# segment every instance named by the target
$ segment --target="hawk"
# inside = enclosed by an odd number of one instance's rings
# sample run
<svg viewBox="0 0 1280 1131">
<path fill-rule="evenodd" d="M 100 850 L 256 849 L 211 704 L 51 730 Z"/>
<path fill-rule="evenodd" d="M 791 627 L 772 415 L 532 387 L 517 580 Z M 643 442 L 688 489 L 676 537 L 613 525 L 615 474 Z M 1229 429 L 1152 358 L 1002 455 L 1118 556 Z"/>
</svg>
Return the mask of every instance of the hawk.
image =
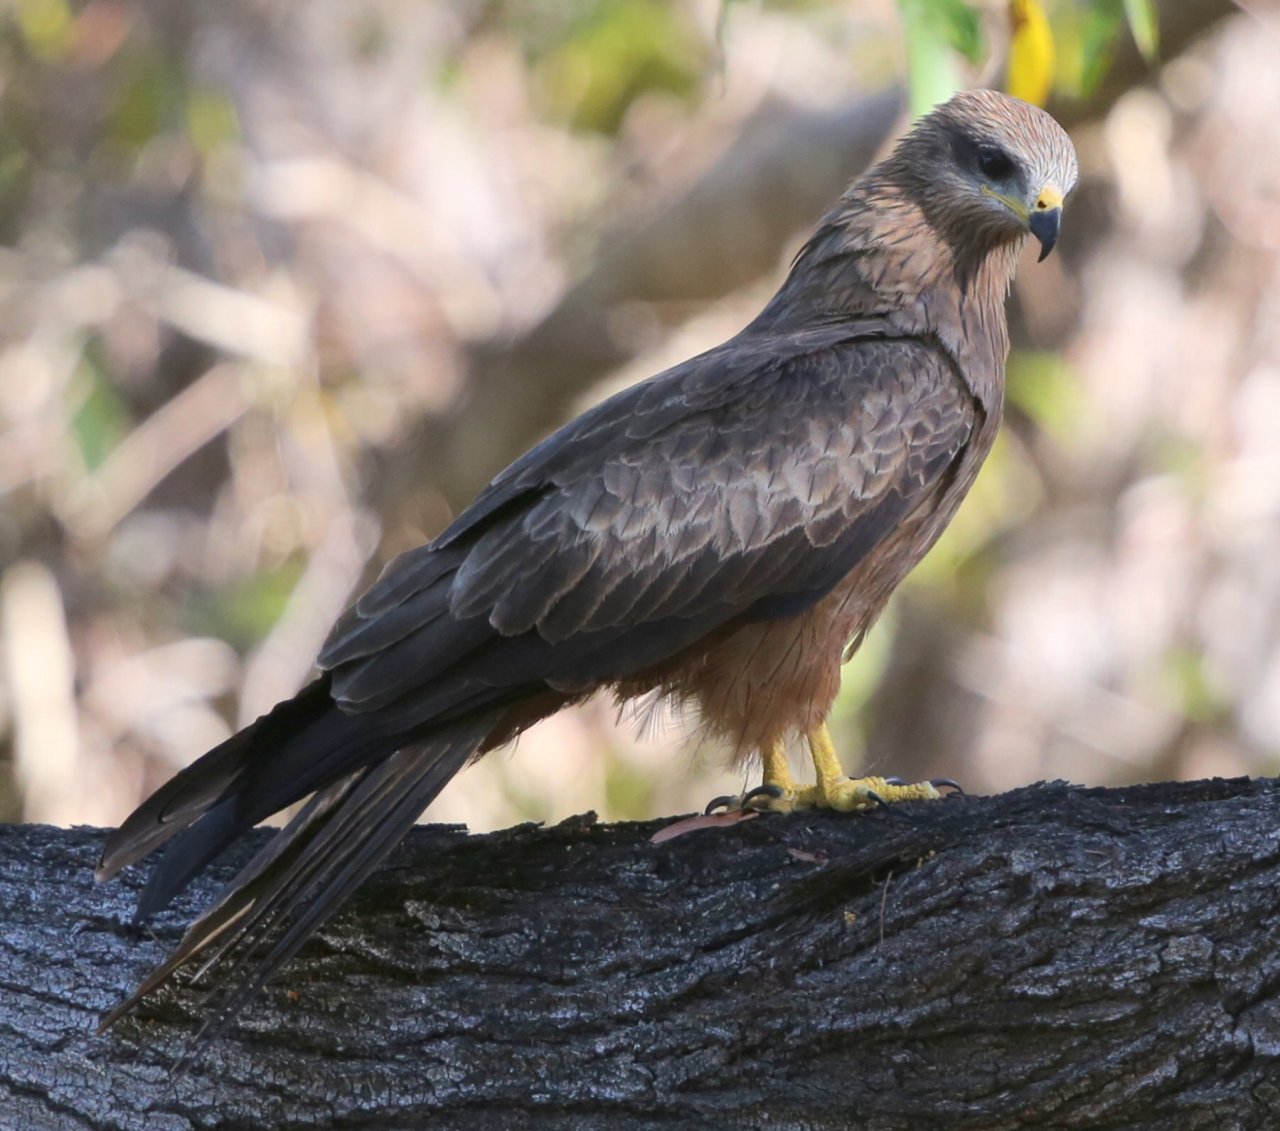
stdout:
<svg viewBox="0 0 1280 1131">
<path fill-rule="evenodd" d="M 196 761 L 148 798 L 108 840 L 97 875 L 104 879 L 166 845 L 138 903 L 139 918 L 160 909 L 231 842 L 272 813 L 310 798 L 193 925 L 170 958 L 103 1022 L 106 1027 L 196 954 L 231 971 L 218 1016 L 233 1014 L 377 866 L 458 770 L 535 722 L 603 689 L 623 700 L 654 693 L 691 705 L 739 757 L 761 759 L 768 806 L 858 808 L 868 803 L 937 796 L 934 786 L 845 777 L 824 724 L 837 692 L 841 662 L 951 519 L 991 448 L 1000 421 L 1008 337 L 1003 306 L 1028 235 L 1048 254 L 1058 238 L 1063 200 L 1077 179 L 1077 160 L 1067 135 L 1044 111 L 995 91 L 960 93 L 922 119 L 886 158 L 853 183 L 796 257 L 784 284 L 756 319 L 725 343 L 615 395 L 571 422 L 503 470 L 438 538 L 395 559 L 332 629 L 311 685 Z M 817 782 L 801 786 L 789 776 L 784 744 L 798 735 L 811 748 Z"/>
</svg>

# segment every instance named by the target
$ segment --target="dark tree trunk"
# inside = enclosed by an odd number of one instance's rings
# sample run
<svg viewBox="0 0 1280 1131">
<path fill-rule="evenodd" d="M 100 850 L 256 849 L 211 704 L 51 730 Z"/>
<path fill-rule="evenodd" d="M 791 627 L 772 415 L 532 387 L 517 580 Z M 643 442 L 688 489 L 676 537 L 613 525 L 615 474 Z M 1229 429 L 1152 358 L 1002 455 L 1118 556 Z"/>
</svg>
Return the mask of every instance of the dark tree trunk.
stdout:
<svg viewBox="0 0 1280 1131">
<path fill-rule="evenodd" d="M 96 888 L 90 878 L 101 834 L 36 827 L 0 827 L 0 901 L 7 910 L 0 952 L 0 1120 L 3 1128 L 660 1128 L 1111 1129 L 1280 1128 L 1280 868 L 1280 784 L 1217 781 L 1116 790 L 1080 790 L 1057 785 L 858 815 L 768 816 L 651 843 L 662 823 L 605 827 L 584 819 L 473 838 L 454 828 L 421 828 L 225 1037 L 201 1049 L 184 1077 L 172 1072 L 202 1013 L 198 991 L 170 994 L 103 1038 L 93 1034 L 97 1019 L 167 950 L 218 875 L 147 934 L 127 927 L 138 876 Z"/>
</svg>

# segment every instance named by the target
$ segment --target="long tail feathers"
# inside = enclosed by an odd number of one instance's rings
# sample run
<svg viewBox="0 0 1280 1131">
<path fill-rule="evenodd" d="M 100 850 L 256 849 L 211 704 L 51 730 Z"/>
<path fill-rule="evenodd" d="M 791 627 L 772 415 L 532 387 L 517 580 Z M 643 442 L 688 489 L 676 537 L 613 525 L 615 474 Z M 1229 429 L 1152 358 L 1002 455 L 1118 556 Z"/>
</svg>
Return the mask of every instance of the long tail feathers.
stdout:
<svg viewBox="0 0 1280 1131">
<path fill-rule="evenodd" d="M 213 1036 L 296 951 L 321 922 L 333 913 L 400 841 L 431 801 L 489 735 L 498 716 L 489 714 L 458 722 L 320 790 L 223 890 L 215 904 L 190 926 L 178 947 L 128 998 L 104 1017 L 99 1031 L 106 1029 L 155 989 L 166 983 L 180 965 L 197 956 L 205 956 L 201 974 L 216 966 L 220 985 L 212 1000 L 212 1011 L 194 1039 L 198 1042 Z"/>
<path fill-rule="evenodd" d="M 267 763 L 261 752 L 294 749 L 306 757 L 280 759 L 289 773 L 289 787 L 295 786 L 299 778 L 314 770 L 316 762 L 325 762 L 308 732 L 338 713 L 329 694 L 329 678 L 325 675 L 198 759 L 157 790 L 108 838 L 96 873 L 98 880 L 106 880 L 124 867 L 144 857 L 199 820 L 220 801 L 236 793 L 245 793 L 246 778 Z M 314 784 L 278 801 L 262 818 L 320 786 Z M 341 742 L 323 742 L 324 752 L 346 753 Z"/>
</svg>

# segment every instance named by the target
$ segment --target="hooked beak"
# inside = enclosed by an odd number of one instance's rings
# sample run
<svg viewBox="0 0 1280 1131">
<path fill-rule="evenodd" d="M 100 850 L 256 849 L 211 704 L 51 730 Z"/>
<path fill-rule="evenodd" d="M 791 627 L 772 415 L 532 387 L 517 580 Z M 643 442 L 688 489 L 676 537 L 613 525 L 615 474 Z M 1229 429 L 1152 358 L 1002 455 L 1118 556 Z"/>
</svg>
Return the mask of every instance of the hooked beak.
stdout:
<svg viewBox="0 0 1280 1131">
<path fill-rule="evenodd" d="M 1041 245 L 1041 252 L 1037 261 L 1041 262 L 1051 253 L 1058 239 L 1061 223 L 1063 198 L 1061 193 L 1055 186 L 1045 186 L 1040 193 L 1035 205 L 1030 211 L 1027 220 L 1029 230 Z"/>
<path fill-rule="evenodd" d="M 1060 232 L 1063 198 L 1061 191 L 1051 184 L 1042 188 L 1034 205 L 1029 209 L 1025 200 L 1003 194 L 983 184 L 981 192 L 998 200 L 1023 223 L 1041 245 L 1041 253 L 1038 258 L 1039 263 L 1048 256 L 1055 246 Z"/>
</svg>

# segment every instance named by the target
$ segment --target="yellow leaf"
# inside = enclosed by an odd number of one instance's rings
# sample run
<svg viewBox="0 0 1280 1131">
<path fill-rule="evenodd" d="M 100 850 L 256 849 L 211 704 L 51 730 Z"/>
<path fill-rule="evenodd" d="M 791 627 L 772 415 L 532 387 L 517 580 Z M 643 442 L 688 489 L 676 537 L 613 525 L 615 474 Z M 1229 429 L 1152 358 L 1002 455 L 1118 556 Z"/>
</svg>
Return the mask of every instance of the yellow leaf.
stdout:
<svg viewBox="0 0 1280 1131">
<path fill-rule="evenodd" d="M 1040 0 L 1010 0 L 1009 6 L 1012 32 L 1007 79 L 1008 93 L 1037 105 L 1043 105 L 1047 99 L 1053 80 L 1055 67 L 1055 44 L 1052 30 Z"/>
<path fill-rule="evenodd" d="M 56 59 L 63 56 L 71 44 L 74 31 L 74 17 L 66 0 L 21 0 L 16 7 L 19 25 L 34 53 L 43 59 Z"/>
</svg>

